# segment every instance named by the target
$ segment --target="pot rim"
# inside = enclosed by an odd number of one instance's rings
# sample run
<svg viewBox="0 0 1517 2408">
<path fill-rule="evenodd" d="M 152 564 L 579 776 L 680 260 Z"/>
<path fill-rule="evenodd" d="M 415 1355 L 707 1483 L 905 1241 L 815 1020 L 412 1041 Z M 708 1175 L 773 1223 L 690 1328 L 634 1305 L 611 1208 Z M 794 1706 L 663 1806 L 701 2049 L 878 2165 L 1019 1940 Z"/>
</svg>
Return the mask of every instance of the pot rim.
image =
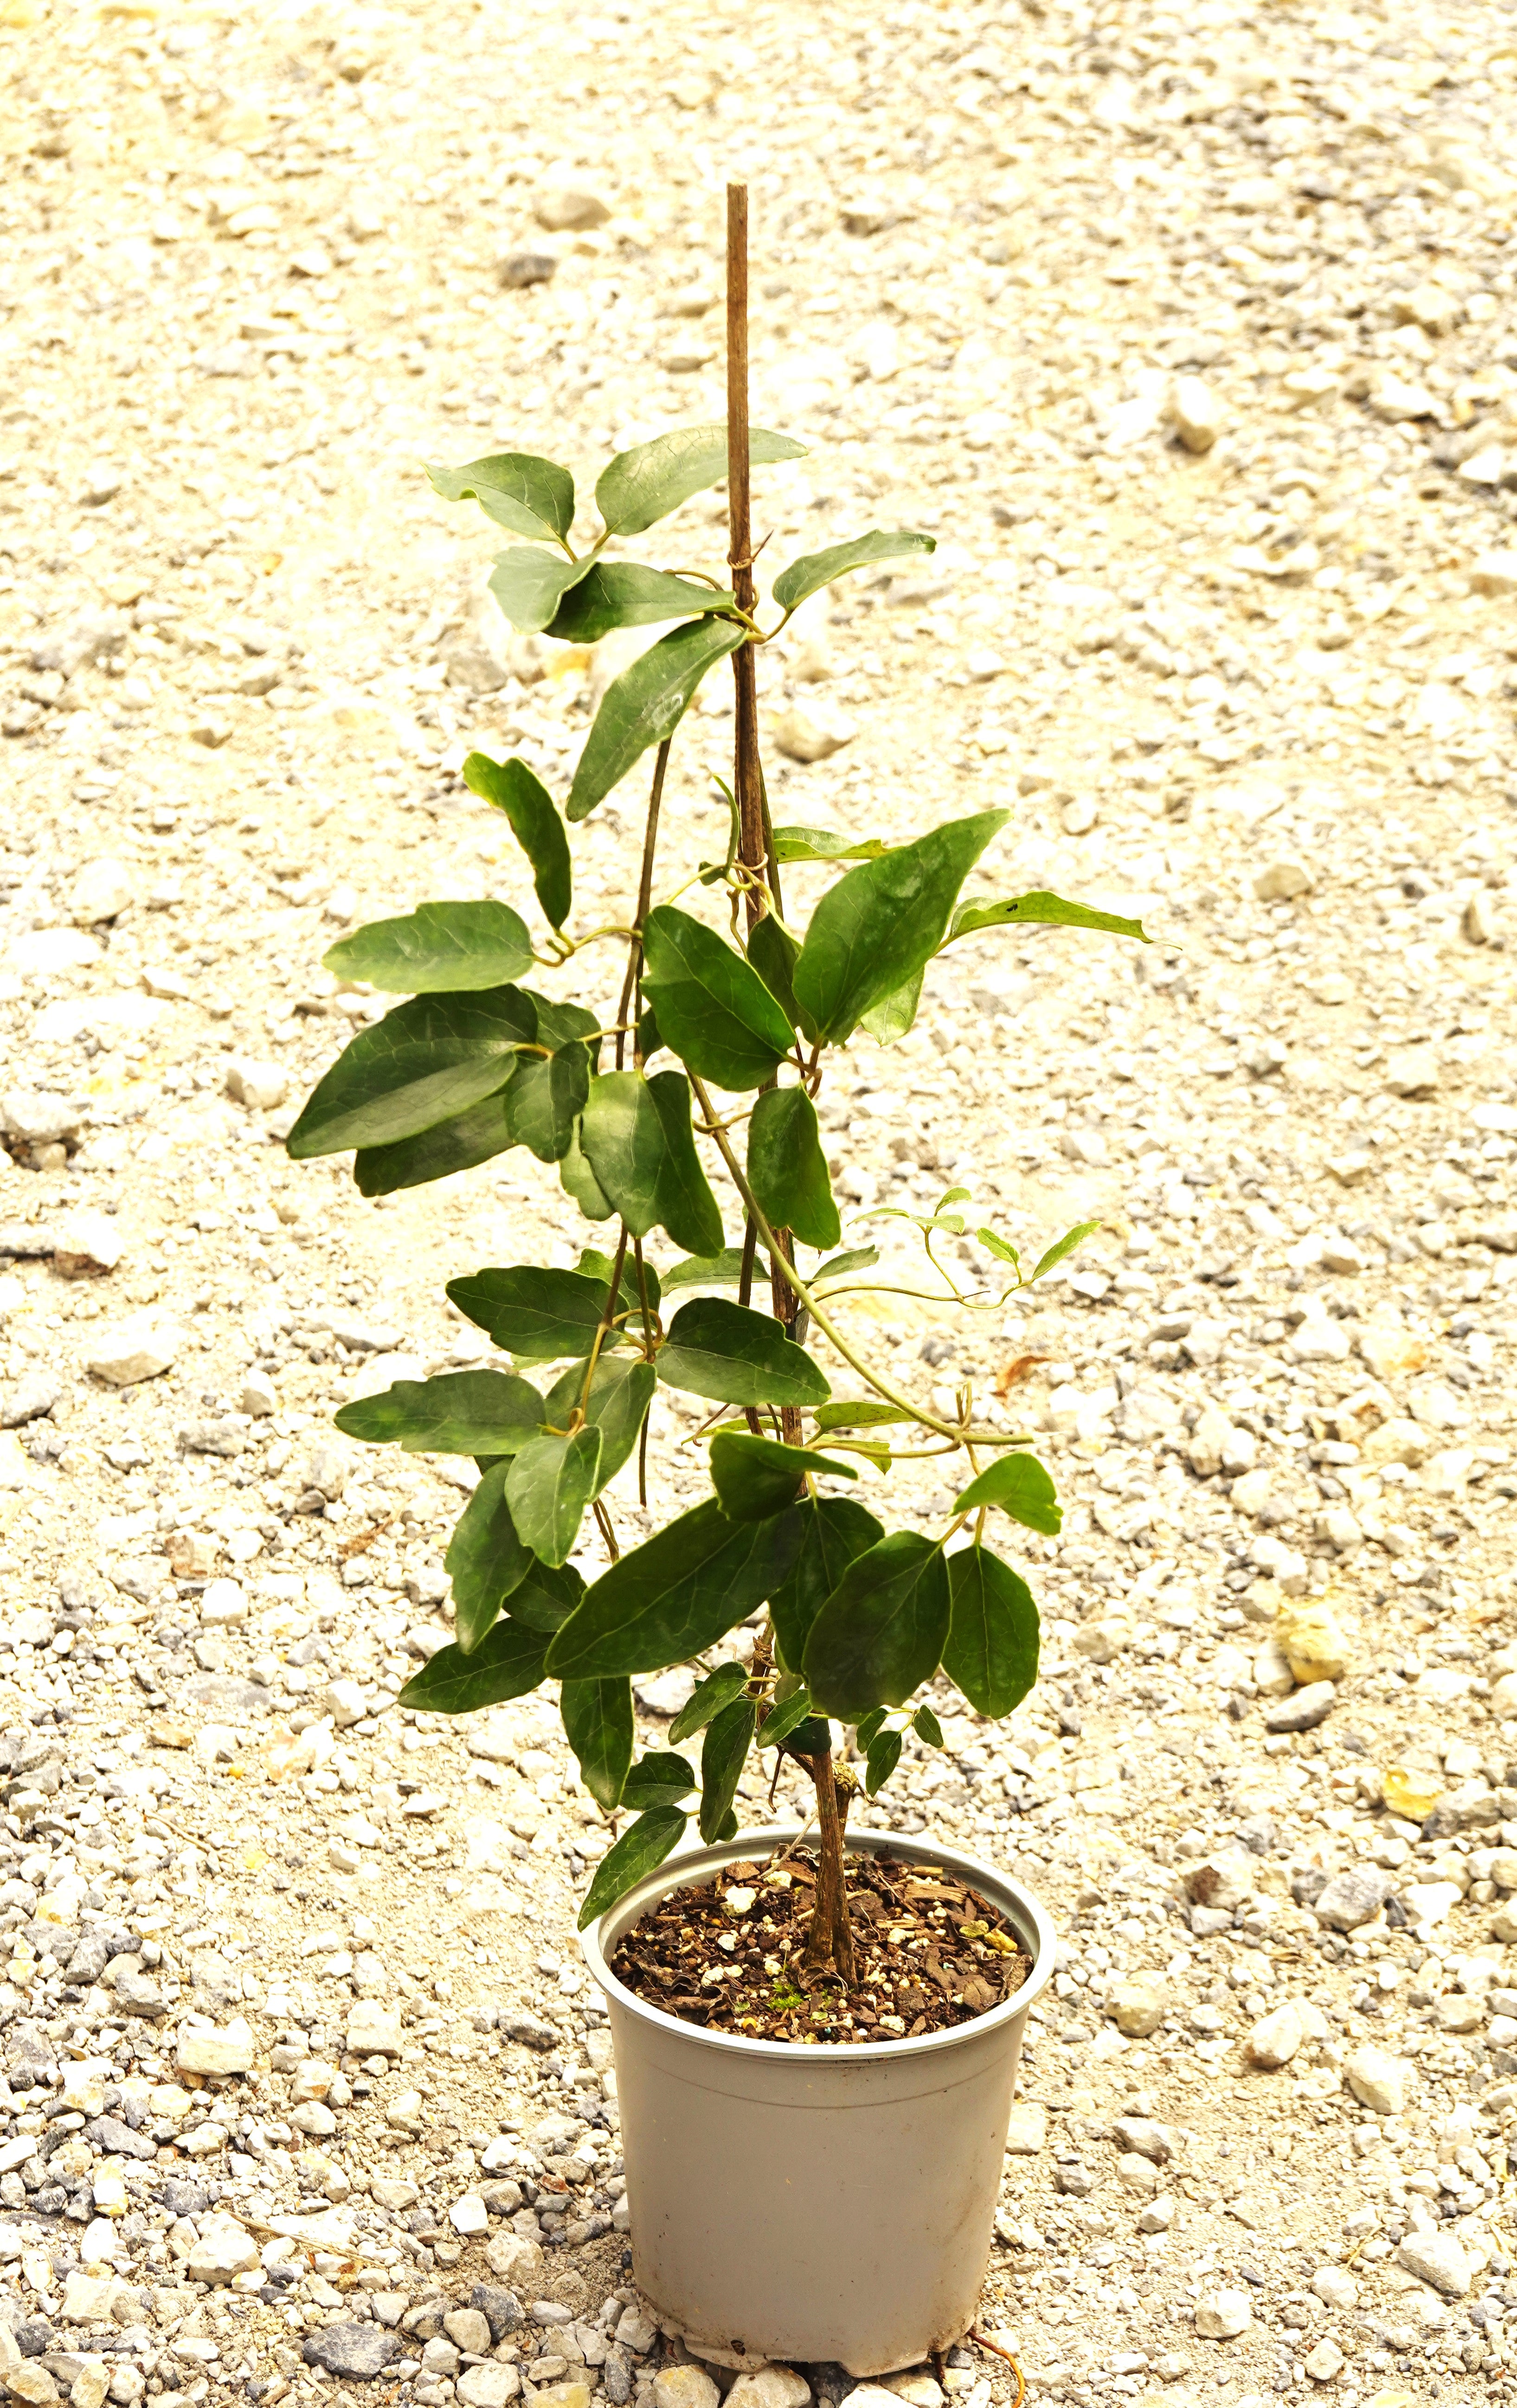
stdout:
<svg viewBox="0 0 1517 2408">
<path fill-rule="evenodd" d="M 578 1937 L 589 1971 L 606 1996 L 642 2022 L 694 2045 L 793 2066 L 813 2060 L 805 2043 L 763 2040 L 700 2028 L 654 2006 L 622 1984 L 612 1971 L 605 1953 L 605 1940 L 614 1944 L 651 1905 L 673 1889 L 726 1863 L 771 1854 L 801 1838 L 807 1826 L 763 1826 L 715 1844 L 676 1850 Z M 978 1882 L 1008 1898 L 1033 1964 L 1022 1986 L 997 2007 L 965 2024 L 917 2037 L 820 2048 L 817 2053 L 827 2064 L 885 2065 L 953 2048 L 1002 2028 L 1028 2012 L 1047 1986 L 1055 1969 L 1057 1937 L 1052 1920 L 1036 1897 L 1009 1875 L 956 1848 L 926 1839 L 871 1828 L 845 1835 L 845 1852 L 897 1853 L 910 1860 L 944 1863 L 973 1884 Z"/>
</svg>

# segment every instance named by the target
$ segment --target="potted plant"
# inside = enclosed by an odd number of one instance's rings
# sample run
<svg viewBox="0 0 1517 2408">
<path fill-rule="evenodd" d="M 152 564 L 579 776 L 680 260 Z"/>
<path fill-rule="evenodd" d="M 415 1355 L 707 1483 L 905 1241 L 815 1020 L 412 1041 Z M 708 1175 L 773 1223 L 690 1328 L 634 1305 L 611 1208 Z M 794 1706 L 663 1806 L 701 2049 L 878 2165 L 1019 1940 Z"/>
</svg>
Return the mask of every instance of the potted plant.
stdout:
<svg viewBox="0 0 1517 2408">
<path fill-rule="evenodd" d="M 878 1259 L 869 1245 L 845 1250 L 815 1100 L 840 1052 L 860 1037 L 886 1048 L 910 1027 L 933 958 L 980 931 L 1043 922 L 1142 939 L 1138 924 L 1044 893 L 965 899 L 963 884 L 1009 816 L 998 809 L 946 820 L 903 845 L 772 824 L 759 761 L 756 674 L 763 647 L 808 595 L 864 565 L 932 551 L 930 535 L 874 530 L 784 566 L 759 616 L 750 526 L 750 465 L 798 457 L 802 446 L 747 423 L 745 192 L 729 191 L 729 423 L 677 430 L 614 457 L 595 485 L 600 532 L 576 549 L 573 480 L 556 462 L 513 452 L 429 473 L 441 494 L 472 499 L 512 538 L 489 582 L 514 625 L 585 645 L 622 626 L 669 625 L 604 691 L 561 810 L 524 761 L 469 757 L 465 780 L 506 817 L 530 868 L 542 930 L 500 901 L 435 902 L 341 939 L 328 966 L 408 998 L 354 1039 L 313 1091 L 287 1140 L 296 1160 L 349 1150 L 366 1196 L 419 1184 L 526 1147 L 591 1224 L 576 1268 L 490 1267 L 450 1281 L 447 1294 L 513 1363 L 406 1383 L 342 1409 L 337 1424 L 359 1439 L 474 1456 L 481 1475 L 449 1547 L 456 1635 L 401 1692 L 414 1709 L 466 1713 L 557 1681 L 564 1726 L 588 1790 L 615 1828 L 579 1916 L 588 1960 L 612 2007 L 636 2273 L 648 2297 L 698 2344 L 883 2370 L 917 2362 L 967 2330 L 984 2273 L 1021 2028 L 1052 1967 L 1048 1920 L 1014 1881 L 946 1850 L 845 1828 L 860 1780 L 874 1798 L 896 1770 L 905 1731 L 942 1744 L 924 1687 L 942 1670 L 982 1716 L 1009 1713 L 1036 1677 L 1038 1613 L 1024 1578 L 987 1542 L 992 1514 L 1048 1534 L 1061 1526 L 1053 1483 L 1022 1440 L 908 1393 L 860 1345 L 847 1309 Z M 727 661 L 736 683 L 730 844 L 678 898 L 662 896 L 657 843 L 670 745 L 701 680 Z M 571 833 L 652 753 L 639 888 L 620 922 L 575 933 Z M 646 1480 L 646 1436 L 662 1389 L 702 1400 L 710 1493 L 623 1550 L 610 1484 Z M 620 556 L 628 540 L 725 478 L 730 509 L 727 575 L 664 571 Z M 889 1528 L 850 1491 L 860 1470 L 928 1453 L 962 1465 L 955 1506 L 940 1529 Z M 738 1833 L 732 1800 L 752 1751 L 803 1767 L 816 1801 L 808 1828 Z M 698 1680 L 664 1746 L 637 1754 L 631 1680 L 683 1664 Z M 965 1229 L 960 1189 L 917 1220 L 937 1301 L 970 1306 L 932 1253 L 938 1233 Z M 1011 1289 L 1047 1274 L 1094 1226 L 1083 1224 L 1025 1272 L 1005 1238 L 976 1232 Z M 750 1661 L 712 1660 L 711 1650 L 758 1616 Z M 572 1558 L 588 1527 L 610 1561 L 588 1584 Z"/>
</svg>

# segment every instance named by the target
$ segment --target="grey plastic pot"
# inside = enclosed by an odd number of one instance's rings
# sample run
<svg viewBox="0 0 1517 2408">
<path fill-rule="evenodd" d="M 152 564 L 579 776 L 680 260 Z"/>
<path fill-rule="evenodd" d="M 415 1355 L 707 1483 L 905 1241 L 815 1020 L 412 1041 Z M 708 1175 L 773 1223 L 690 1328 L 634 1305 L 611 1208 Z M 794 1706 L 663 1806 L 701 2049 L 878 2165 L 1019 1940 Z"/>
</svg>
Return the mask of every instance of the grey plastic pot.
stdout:
<svg viewBox="0 0 1517 2408">
<path fill-rule="evenodd" d="M 867 1829 L 849 1834 L 848 1848 L 948 1866 L 1004 1913 L 1033 1961 L 1030 1978 L 1013 1999 L 967 2025 L 923 2038 L 840 2047 L 791 2045 L 708 2031 L 662 2012 L 621 1985 L 607 1963 L 622 1935 L 662 1897 L 738 1859 L 762 1858 L 798 1835 L 792 1828 L 753 1830 L 725 1843 L 675 1855 L 583 1936 L 589 1969 L 607 1998 L 614 2040 L 635 2274 L 643 2295 L 695 2345 L 779 2358 L 837 2361 L 855 2375 L 880 2374 L 916 2364 L 960 2340 L 972 2326 L 989 2257 L 1010 2109 L 1027 2014 L 1052 1977 L 1056 1935 L 1042 1906 L 1010 1878 L 938 1843 Z"/>
</svg>

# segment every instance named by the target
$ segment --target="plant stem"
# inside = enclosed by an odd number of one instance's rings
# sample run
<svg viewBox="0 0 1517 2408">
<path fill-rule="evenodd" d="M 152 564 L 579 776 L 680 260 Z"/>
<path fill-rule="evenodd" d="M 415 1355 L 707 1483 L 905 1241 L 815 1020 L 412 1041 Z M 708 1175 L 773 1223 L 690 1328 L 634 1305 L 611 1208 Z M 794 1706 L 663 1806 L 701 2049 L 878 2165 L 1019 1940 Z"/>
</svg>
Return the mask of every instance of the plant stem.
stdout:
<svg viewBox="0 0 1517 2408">
<path fill-rule="evenodd" d="M 748 400 L 748 198 L 746 185 L 730 183 L 727 190 L 727 335 L 728 463 L 730 540 L 729 563 L 738 609 L 751 616 L 756 602 L 752 566 L 751 490 Z M 732 656 L 735 704 L 734 787 L 740 820 L 739 860 L 760 884 L 749 883 L 744 891 L 749 927 L 764 915 L 761 885 L 767 864 L 758 731 L 755 651 L 751 643 L 742 643 Z"/>
<path fill-rule="evenodd" d="M 666 737 L 657 747 L 645 826 L 644 841 L 633 939 L 629 947 L 627 969 L 617 1016 L 616 1061 L 618 1071 L 624 1067 L 625 1030 L 640 977 L 643 955 L 642 931 L 650 908 L 652 881 L 662 796 L 672 739 Z M 634 1059 L 640 1058 L 634 1047 Z"/>
<path fill-rule="evenodd" d="M 847 1906 L 844 1863 L 844 1828 L 850 1792 L 838 1781 L 830 1749 L 803 1760 L 811 1772 L 816 1791 L 818 1835 L 818 1878 L 816 1903 L 805 1955 L 806 1966 L 816 1968 L 831 1963 L 846 1987 L 851 1987 L 858 1976 Z"/>
<path fill-rule="evenodd" d="M 623 1221 L 608 1289 L 606 1303 L 590 1349 L 576 1414 L 571 1420 L 571 1428 L 577 1428 L 585 1422 L 600 1352 L 617 1314 L 622 1274 L 629 1236 L 628 1225 Z"/>
</svg>

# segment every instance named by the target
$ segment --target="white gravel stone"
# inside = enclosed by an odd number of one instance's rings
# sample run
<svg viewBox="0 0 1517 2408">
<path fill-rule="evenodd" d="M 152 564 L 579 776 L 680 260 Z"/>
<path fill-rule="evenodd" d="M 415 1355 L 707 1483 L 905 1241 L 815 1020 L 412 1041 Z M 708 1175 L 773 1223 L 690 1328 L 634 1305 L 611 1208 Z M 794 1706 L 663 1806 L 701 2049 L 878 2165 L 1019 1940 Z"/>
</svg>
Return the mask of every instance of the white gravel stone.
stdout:
<svg viewBox="0 0 1517 2408">
<path fill-rule="evenodd" d="M 1231 2286 L 1219 2286 L 1204 2288 L 1196 2301 L 1195 2329 L 1199 2337 L 1209 2340 L 1230 2340 L 1238 2338 L 1249 2329 L 1253 2320 L 1251 2304 L 1246 2293 Z"/>
<path fill-rule="evenodd" d="M 1279 2070 L 1291 2062 L 1301 2047 L 1305 2035 L 1299 2012 L 1293 2002 L 1286 2001 L 1258 2020 L 1251 2028 L 1245 2042 L 1245 2052 L 1250 2063 L 1264 2070 Z"/>
<path fill-rule="evenodd" d="M 246 1059 L 236 1059 L 228 1064 L 225 1076 L 226 1091 L 233 1099 L 253 1109 L 270 1111 L 281 1105 L 288 1094 L 289 1077 L 284 1065 Z"/>
<path fill-rule="evenodd" d="M 253 2235 L 231 2216 L 213 2216 L 206 2222 L 184 2265 L 191 2279 L 216 2285 L 229 2284 L 235 2276 L 250 2271 L 259 2264 L 259 2246 Z"/>
<path fill-rule="evenodd" d="M 83 865 L 69 888 L 69 917 L 83 927 L 115 920 L 133 904 L 136 889 L 132 872 L 123 861 L 103 856 Z"/>
<path fill-rule="evenodd" d="M 180 2073 L 199 2076 L 222 2076 L 251 2072 L 256 2051 L 255 2036 L 246 2019 L 237 2015 L 222 2028 L 181 2026 L 177 2036 L 176 2061 Z"/>
<path fill-rule="evenodd" d="M 92 1340 L 85 1365 L 92 1374 L 114 1386 L 127 1387 L 157 1377 L 173 1368 L 186 1340 L 182 1328 L 151 1312 L 144 1312 L 104 1330 Z"/>
<path fill-rule="evenodd" d="M 1414 2069 L 1405 2060 L 1371 2043 L 1360 2043 L 1344 2060 L 1344 2076 L 1355 2097 L 1374 2113 L 1390 2115 L 1402 2113 Z"/>
<path fill-rule="evenodd" d="M 1475 2275 L 1469 2258 L 1455 2236 L 1450 2232 L 1411 2230 L 1397 2247 L 1394 2262 L 1446 2298 L 1458 2299 L 1468 2296 Z"/>
</svg>

